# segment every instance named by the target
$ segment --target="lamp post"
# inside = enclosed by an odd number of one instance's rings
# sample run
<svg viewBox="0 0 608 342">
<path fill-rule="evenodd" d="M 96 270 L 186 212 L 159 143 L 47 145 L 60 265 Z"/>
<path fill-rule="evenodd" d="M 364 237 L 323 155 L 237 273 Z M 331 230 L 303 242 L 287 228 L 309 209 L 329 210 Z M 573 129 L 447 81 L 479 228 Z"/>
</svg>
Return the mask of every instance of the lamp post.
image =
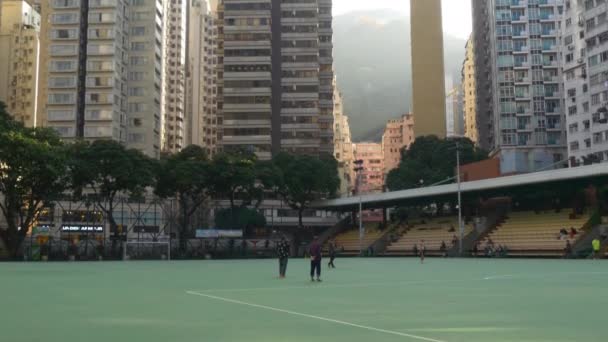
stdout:
<svg viewBox="0 0 608 342">
<path fill-rule="evenodd" d="M 364 233 L 362 222 L 362 197 L 360 189 L 361 178 L 361 174 L 364 169 L 362 165 L 364 164 L 363 160 L 360 159 L 353 162 L 356 166 L 354 169 L 357 175 L 356 180 L 356 193 L 359 197 L 359 247 L 360 257 L 362 254 L 362 241 Z"/>
<path fill-rule="evenodd" d="M 460 162 L 460 158 L 459 143 L 460 142 L 456 141 L 456 146 L 457 168 L 457 178 L 458 200 L 458 218 L 460 238 L 459 239 L 459 255 L 462 256 L 462 242 L 464 235 L 464 228 L 462 220 L 461 194 L 461 183 Z"/>
</svg>

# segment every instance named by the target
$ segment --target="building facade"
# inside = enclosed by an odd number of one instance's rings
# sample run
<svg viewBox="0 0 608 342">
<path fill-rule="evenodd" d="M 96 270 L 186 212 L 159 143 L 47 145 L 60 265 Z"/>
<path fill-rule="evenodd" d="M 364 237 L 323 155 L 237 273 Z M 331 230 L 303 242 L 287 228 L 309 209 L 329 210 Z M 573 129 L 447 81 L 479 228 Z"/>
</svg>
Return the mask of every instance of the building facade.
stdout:
<svg viewBox="0 0 608 342">
<path fill-rule="evenodd" d="M 568 134 L 568 155 L 571 166 L 608 160 L 608 59 L 606 51 L 608 44 L 608 22 L 607 15 L 608 7 L 605 1 L 589 0 L 591 1 L 570 1 L 565 7 L 562 25 L 563 33 L 562 55 L 564 68 L 563 76 L 564 88 L 564 96 Z"/>
<path fill-rule="evenodd" d="M 493 72 L 492 53 L 492 47 L 494 40 L 490 29 L 493 24 L 494 18 L 488 14 L 492 5 L 490 1 L 472 1 L 472 11 L 473 29 L 472 38 L 474 49 L 474 56 L 473 61 L 475 69 L 475 82 L 476 96 L 475 100 L 477 131 L 477 142 L 478 146 L 485 150 L 490 151 L 494 150 L 496 146 L 494 110 Z"/>
<path fill-rule="evenodd" d="M 165 69 L 163 63 L 163 58 L 165 50 L 164 38 L 165 24 L 164 0 L 130 0 L 128 7 L 129 18 L 128 23 L 130 33 L 129 37 L 128 92 L 127 96 L 128 106 L 128 133 L 127 146 L 141 151 L 150 156 L 158 158 L 162 149 L 163 121 L 164 116 L 163 99 L 163 86 L 167 84 L 165 77 Z"/>
<path fill-rule="evenodd" d="M 458 84 L 447 88 L 446 99 L 446 108 L 447 136 L 452 137 L 456 136 L 459 137 L 464 135 L 464 116 L 463 95 L 462 86 Z"/>
<path fill-rule="evenodd" d="M 189 16 L 188 58 L 187 65 L 187 76 L 186 121 L 189 133 L 186 144 L 198 145 L 204 148 L 211 158 L 217 152 L 219 137 L 217 103 L 218 71 L 217 66 L 218 60 L 217 53 L 218 49 L 217 42 L 217 18 L 215 10 L 207 1 L 192 1 Z"/>
<path fill-rule="evenodd" d="M 35 127 L 37 123 L 38 89 L 38 78 L 41 18 L 39 13 L 24 0 L 3 0 L 0 4 L 0 76 L 0 100 L 6 104 L 8 112 L 18 121 L 29 127 Z"/>
<path fill-rule="evenodd" d="M 468 138 L 475 143 L 478 144 L 479 138 L 477 125 L 476 96 L 475 71 L 474 50 L 474 45 L 473 36 L 471 35 L 466 44 L 466 53 L 461 73 L 461 78 L 463 97 L 464 123 L 464 136 Z"/>
<path fill-rule="evenodd" d="M 243 148 L 256 153 L 260 158 L 267 159 L 273 154 L 283 151 L 299 154 L 333 153 L 333 94 L 331 0 L 319 0 L 283 1 L 277 0 L 223 0 L 218 7 L 219 26 L 218 33 L 219 59 L 222 77 L 218 86 L 221 129 L 221 149 Z"/>
<path fill-rule="evenodd" d="M 333 133 L 334 141 L 334 156 L 338 162 L 338 170 L 341 183 L 339 193 L 342 196 L 350 196 L 354 189 L 354 155 L 348 116 L 344 112 L 342 97 L 339 91 L 334 78 L 334 96 L 333 101 L 334 129 Z"/>
<path fill-rule="evenodd" d="M 364 169 L 356 176 L 359 177 L 356 183 L 356 193 L 361 194 L 382 193 L 384 188 L 384 159 L 382 145 L 379 143 L 363 142 L 365 143 L 356 143 L 354 146 L 354 156 L 355 160 L 364 161 L 360 166 Z"/>
<path fill-rule="evenodd" d="M 492 89 L 493 101 L 492 105 L 494 136 L 493 146 L 495 155 L 500 157 L 502 173 L 521 173 L 537 171 L 554 167 L 564 160 L 566 151 L 565 118 L 562 103 L 563 86 L 561 81 L 560 36 L 561 19 L 565 3 L 561 0 L 553 1 L 523 0 L 516 1 L 492 0 L 473 2 L 475 16 L 486 16 L 485 20 L 476 19 L 475 30 L 487 30 L 489 43 L 475 41 L 476 51 L 483 64 L 492 64 L 489 69 L 477 70 L 477 90 L 487 85 L 485 78 L 489 78 Z M 487 94 L 478 92 L 479 101 L 483 101 Z M 478 106 L 482 117 L 486 108 Z M 482 126 L 478 115 L 478 125 L 481 135 Z M 475 7 L 485 7 L 485 11 L 478 11 Z M 488 26 L 477 25 L 481 22 Z"/>
<path fill-rule="evenodd" d="M 442 19 L 441 0 L 410 0 L 411 26 L 412 79 L 412 93 L 413 113 L 416 118 L 416 136 L 435 135 L 441 137 L 446 137 L 444 70 L 443 41 Z"/>
<path fill-rule="evenodd" d="M 415 139 L 414 128 L 414 116 L 411 114 L 404 114 L 401 118 L 388 121 L 386 125 L 382 139 L 382 145 L 384 161 L 384 174 L 386 175 L 392 170 L 398 167 L 401 160 L 401 153 L 404 148 L 408 149 Z"/>
<path fill-rule="evenodd" d="M 163 30 L 163 0 L 92 0 L 85 2 L 74 0 L 52 0 L 42 2 L 42 21 L 39 95 L 42 103 L 38 107 L 38 117 L 47 126 L 55 129 L 66 140 L 80 138 L 89 140 L 110 139 L 125 143 L 130 148 L 136 148 L 149 156 L 158 158 L 160 154 L 161 113 Z"/>
<path fill-rule="evenodd" d="M 164 131 L 162 139 L 163 150 L 167 152 L 175 153 L 180 151 L 186 144 L 187 125 L 186 116 L 186 94 L 187 70 L 186 70 L 189 11 L 189 0 L 172 0 L 166 2 L 165 13 L 166 11 L 166 19 L 164 42 L 165 40 L 165 57 L 163 60 L 165 71 L 164 94 L 163 98 L 164 116 Z"/>
</svg>

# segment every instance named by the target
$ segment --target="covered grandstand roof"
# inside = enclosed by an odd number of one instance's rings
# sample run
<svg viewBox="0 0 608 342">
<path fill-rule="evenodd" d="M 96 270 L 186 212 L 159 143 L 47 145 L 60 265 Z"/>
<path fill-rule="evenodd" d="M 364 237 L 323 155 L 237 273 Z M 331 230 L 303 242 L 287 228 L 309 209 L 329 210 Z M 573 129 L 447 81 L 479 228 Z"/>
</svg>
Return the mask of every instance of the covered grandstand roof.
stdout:
<svg viewBox="0 0 608 342">
<path fill-rule="evenodd" d="M 461 183 L 461 190 L 462 194 L 473 193 L 480 193 L 498 189 L 504 189 L 558 182 L 603 178 L 608 178 L 608 163 L 532 173 Z M 361 196 L 361 201 L 365 209 L 388 207 L 407 202 L 449 195 L 455 195 L 458 191 L 458 185 L 454 183 L 445 185 L 366 195 Z M 320 201 L 313 204 L 313 208 L 339 211 L 354 210 L 358 208 L 360 196 Z"/>
</svg>

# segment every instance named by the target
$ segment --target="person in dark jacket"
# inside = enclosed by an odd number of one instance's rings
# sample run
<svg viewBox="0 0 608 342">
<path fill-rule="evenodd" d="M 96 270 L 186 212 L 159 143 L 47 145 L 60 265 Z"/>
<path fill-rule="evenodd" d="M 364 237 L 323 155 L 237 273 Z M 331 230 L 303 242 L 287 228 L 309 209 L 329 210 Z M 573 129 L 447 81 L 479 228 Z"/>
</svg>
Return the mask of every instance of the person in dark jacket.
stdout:
<svg viewBox="0 0 608 342">
<path fill-rule="evenodd" d="M 321 282 L 320 276 L 321 272 L 322 249 L 317 237 L 315 236 L 311 244 L 309 249 L 309 253 L 311 260 L 311 268 L 310 273 L 311 281 L 315 280 L 314 276 L 316 272 L 316 281 Z"/>
<path fill-rule="evenodd" d="M 328 268 L 335 268 L 334 262 L 336 254 L 336 247 L 334 242 L 332 241 L 330 241 L 328 247 L 330 260 L 328 264 Z"/>
<path fill-rule="evenodd" d="M 289 256 L 290 246 L 285 236 L 283 235 L 277 245 L 277 253 L 279 260 L 279 267 L 280 279 L 284 279 L 286 275 L 287 264 Z"/>
</svg>

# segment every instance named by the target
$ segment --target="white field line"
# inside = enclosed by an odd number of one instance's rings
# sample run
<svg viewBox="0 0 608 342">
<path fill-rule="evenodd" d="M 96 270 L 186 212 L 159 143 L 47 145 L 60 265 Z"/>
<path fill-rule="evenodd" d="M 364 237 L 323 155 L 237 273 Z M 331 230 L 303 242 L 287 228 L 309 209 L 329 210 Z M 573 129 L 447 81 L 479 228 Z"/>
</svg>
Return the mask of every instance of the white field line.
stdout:
<svg viewBox="0 0 608 342">
<path fill-rule="evenodd" d="M 445 341 L 395 331 L 371 327 L 343 321 L 329 318 L 297 312 L 268 306 L 245 302 L 236 300 L 202 293 L 193 291 L 186 291 L 187 294 L 230 303 L 257 308 L 302 317 L 319 320 L 323 321 L 357 328 L 371 331 L 414 339 L 423 341 L 434 342 L 447 342 Z"/>
<path fill-rule="evenodd" d="M 295 286 L 273 287 L 246 288 L 226 289 L 206 289 L 202 290 L 198 289 L 196 290 L 204 293 L 211 292 L 245 292 L 250 291 L 279 290 L 302 289 L 312 289 L 335 288 L 363 288 L 377 286 L 390 286 L 411 285 L 437 283 L 443 283 L 466 282 L 471 280 L 428 280 L 424 281 L 406 281 L 384 282 L 376 282 L 353 284 L 319 285 L 312 284 L 308 286 Z"/>
</svg>

